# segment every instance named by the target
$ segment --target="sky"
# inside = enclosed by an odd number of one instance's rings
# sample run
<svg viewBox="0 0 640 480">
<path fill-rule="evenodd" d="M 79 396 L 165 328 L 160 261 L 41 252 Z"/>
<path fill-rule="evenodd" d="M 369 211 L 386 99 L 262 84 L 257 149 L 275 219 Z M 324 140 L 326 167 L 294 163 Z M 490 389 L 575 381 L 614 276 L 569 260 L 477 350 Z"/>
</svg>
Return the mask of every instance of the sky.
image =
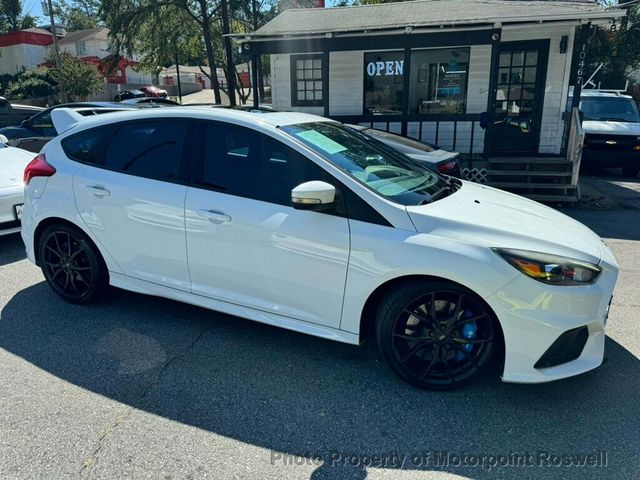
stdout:
<svg viewBox="0 0 640 480">
<path fill-rule="evenodd" d="M 39 17 L 37 24 L 39 25 L 45 23 L 50 23 L 49 19 L 46 19 L 42 12 L 41 4 L 40 0 L 23 0 L 23 11 L 33 16 Z"/>
</svg>

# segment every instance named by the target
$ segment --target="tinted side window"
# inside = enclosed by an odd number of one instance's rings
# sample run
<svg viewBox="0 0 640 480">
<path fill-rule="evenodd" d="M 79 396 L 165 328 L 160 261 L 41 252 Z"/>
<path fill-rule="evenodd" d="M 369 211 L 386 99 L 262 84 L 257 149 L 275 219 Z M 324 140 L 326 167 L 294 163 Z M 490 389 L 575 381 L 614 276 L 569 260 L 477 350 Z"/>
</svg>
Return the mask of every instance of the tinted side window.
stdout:
<svg viewBox="0 0 640 480">
<path fill-rule="evenodd" d="M 322 180 L 337 186 L 330 175 L 317 165 L 296 151 L 281 143 L 269 137 L 264 137 L 262 156 L 263 182 L 264 189 L 263 194 L 265 201 L 286 205 L 291 205 L 291 190 L 302 183 L 314 180 Z"/>
<path fill-rule="evenodd" d="M 62 147 L 66 155 L 70 158 L 84 163 L 95 164 L 101 164 L 105 147 L 115 128 L 106 126 L 96 129 L 94 129 L 71 136 L 62 141 Z"/>
<path fill-rule="evenodd" d="M 205 128 L 205 141 L 203 149 L 203 159 L 197 179 L 197 183 L 229 194 L 287 206 L 291 206 L 291 190 L 302 182 L 313 180 L 322 180 L 331 182 L 331 177 L 324 170 L 302 155 L 278 141 L 248 129 L 218 124 L 207 124 Z"/>
<path fill-rule="evenodd" d="M 107 151 L 104 164 L 106 168 L 130 174 L 154 179 L 174 181 L 183 179 L 181 167 L 182 163 L 182 150 L 187 122 L 179 120 L 173 121 L 150 121 L 130 123 L 121 125 L 111 141 Z"/>
<path fill-rule="evenodd" d="M 51 115 L 51 111 L 48 111 L 41 114 L 34 116 L 31 122 L 31 129 L 40 135 L 45 136 L 54 136 L 58 134 L 54 127 L 52 122 Z"/>
</svg>

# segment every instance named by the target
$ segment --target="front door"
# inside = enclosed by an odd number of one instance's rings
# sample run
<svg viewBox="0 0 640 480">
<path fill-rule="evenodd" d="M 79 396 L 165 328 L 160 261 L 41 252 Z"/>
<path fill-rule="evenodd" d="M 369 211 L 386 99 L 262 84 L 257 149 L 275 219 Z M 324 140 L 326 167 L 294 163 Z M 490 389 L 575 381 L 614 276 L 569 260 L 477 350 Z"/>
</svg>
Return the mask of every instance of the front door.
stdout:
<svg viewBox="0 0 640 480">
<path fill-rule="evenodd" d="M 549 41 L 512 42 L 500 44 L 498 71 L 493 73 L 497 76 L 496 92 L 493 105 L 493 123 L 489 127 L 488 134 L 490 138 L 489 149 L 491 153 L 516 153 L 533 154 L 538 153 L 549 46 Z"/>
<path fill-rule="evenodd" d="M 188 189 L 185 206 L 187 250 L 193 293 L 269 313 L 331 327 L 339 328 L 350 247 L 348 219 L 343 216 L 331 213 L 297 210 L 291 207 L 291 189 L 301 183 L 313 180 L 331 181 L 327 173 L 309 159 L 276 140 L 252 130 L 228 124 L 208 122 L 202 124 L 197 137 L 203 139 L 196 147 L 193 185 Z"/>
</svg>

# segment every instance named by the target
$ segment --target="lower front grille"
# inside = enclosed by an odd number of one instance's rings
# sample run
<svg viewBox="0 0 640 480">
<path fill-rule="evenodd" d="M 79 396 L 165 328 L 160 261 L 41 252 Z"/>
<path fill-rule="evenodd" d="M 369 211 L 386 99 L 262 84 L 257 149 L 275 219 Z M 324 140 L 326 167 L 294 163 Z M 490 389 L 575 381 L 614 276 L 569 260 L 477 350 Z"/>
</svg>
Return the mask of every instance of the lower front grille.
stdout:
<svg viewBox="0 0 640 480">
<path fill-rule="evenodd" d="M 533 367 L 537 369 L 553 367 L 576 359 L 581 355 L 589 335 L 587 326 L 584 326 L 569 330 L 560 335 L 536 363 Z"/>
</svg>

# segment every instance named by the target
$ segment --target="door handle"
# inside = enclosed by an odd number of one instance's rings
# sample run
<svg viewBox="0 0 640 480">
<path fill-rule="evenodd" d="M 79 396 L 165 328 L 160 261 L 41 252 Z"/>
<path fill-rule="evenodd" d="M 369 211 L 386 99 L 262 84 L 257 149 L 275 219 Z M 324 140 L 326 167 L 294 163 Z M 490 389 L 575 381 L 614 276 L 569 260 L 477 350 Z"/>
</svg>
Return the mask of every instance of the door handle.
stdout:
<svg viewBox="0 0 640 480">
<path fill-rule="evenodd" d="M 227 223 L 232 220 L 231 216 L 227 215 L 223 212 L 218 211 L 209 209 L 199 209 L 197 213 L 200 216 L 206 218 L 213 223 L 220 224 Z"/>
<path fill-rule="evenodd" d="M 110 191 L 108 190 L 104 187 L 100 185 L 85 185 L 85 187 L 92 191 L 93 195 L 97 197 L 105 197 L 110 195 Z"/>
</svg>

